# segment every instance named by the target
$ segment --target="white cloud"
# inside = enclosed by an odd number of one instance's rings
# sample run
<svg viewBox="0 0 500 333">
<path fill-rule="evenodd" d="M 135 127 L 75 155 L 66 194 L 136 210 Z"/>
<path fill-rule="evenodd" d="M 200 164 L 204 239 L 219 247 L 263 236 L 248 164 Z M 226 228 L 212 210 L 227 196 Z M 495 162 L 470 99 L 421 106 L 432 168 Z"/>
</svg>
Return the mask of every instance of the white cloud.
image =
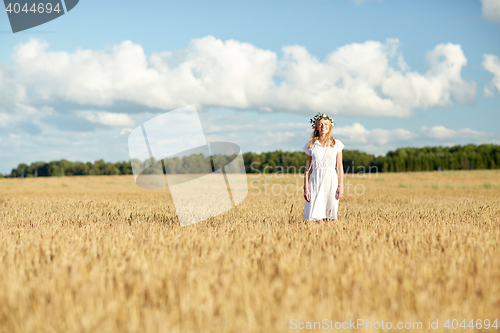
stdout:
<svg viewBox="0 0 500 333">
<path fill-rule="evenodd" d="M 496 55 L 492 54 L 483 54 L 484 61 L 483 61 L 482 65 L 484 69 L 495 75 L 490 82 L 485 86 L 483 92 L 484 96 L 491 97 L 495 95 L 495 90 L 500 93 L 500 60 Z"/>
<path fill-rule="evenodd" d="M 130 133 L 134 130 L 130 128 L 123 128 L 119 135 L 119 136 Z"/>
<path fill-rule="evenodd" d="M 203 114 L 200 114 L 202 125 L 207 134 L 220 133 L 232 133 L 245 131 L 260 132 L 266 131 L 271 132 L 277 130 L 297 130 L 310 132 L 312 126 L 308 123 L 280 122 L 271 122 L 253 118 L 246 115 L 215 116 L 207 116 Z"/>
<path fill-rule="evenodd" d="M 420 134 L 424 136 L 436 139 L 444 139 L 448 140 L 450 139 L 454 140 L 463 139 L 468 139 L 487 140 L 491 135 L 490 133 L 475 131 L 468 128 L 456 130 L 446 128 L 443 126 L 438 126 L 430 127 L 423 126 L 420 131 Z"/>
<path fill-rule="evenodd" d="M 404 129 L 394 129 L 390 130 L 382 129 L 375 129 L 369 130 L 359 123 L 355 122 L 352 126 L 334 127 L 334 131 L 340 138 L 344 139 L 344 138 L 351 142 L 356 144 L 361 143 L 366 143 L 379 145 L 383 145 L 390 142 L 410 140 L 414 138 L 418 135 L 416 134 Z"/>
<path fill-rule="evenodd" d="M 401 128 L 388 130 L 379 128 L 369 130 L 359 123 L 356 123 L 351 126 L 346 126 L 339 128 L 334 127 L 334 137 L 339 138 L 346 145 L 346 149 L 353 150 L 357 150 L 377 155 L 385 155 L 389 150 L 393 150 L 402 147 L 447 146 L 464 145 L 472 143 L 478 145 L 483 143 L 500 144 L 500 136 L 497 134 L 472 130 L 468 128 L 454 130 L 443 126 L 423 127 L 415 131 L 410 131 Z"/>
<path fill-rule="evenodd" d="M 286 131 L 288 132 L 267 132 L 260 134 L 255 137 L 255 141 L 260 143 L 260 148 L 270 147 L 270 146 L 274 148 L 276 145 L 285 143 L 289 143 L 296 135 L 295 133 Z"/>
<path fill-rule="evenodd" d="M 87 120 L 93 123 L 99 123 L 105 125 L 117 127 L 124 126 L 130 126 L 134 125 L 134 121 L 126 114 L 120 113 L 115 113 L 100 111 L 77 111 L 76 114 L 79 117 Z"/>
<path fill-rule="evenodd" d="M 491 21 L 500 22 L 500 0 L 481 0 L 482 4 L 482 16 L 487 20 Z"/>
<path fill-rule="evenodd" d="M 8 114 L 0 113 L 0 128 L 5 128 L 9 126 L 11 119 L 11 118 Z"/>
<path fill-rule="evenodd" d="M 14 112 L 21 107 L 51 106 L 58 102 L 69 102 L 100 107 L 113 105 L 116 101 L 126 101 L 149 107 L 169 110 L 195 103 L 200 108 L 212 106 L 232 108 L 303 113 L 326 112 L 330 114 L 407 117 L 416 109 L 451 106 L 454 100 L 460 103 L 471 103 L 476 97 L 476 83 L 462 80 L 461 69 L 468 63 L 459 44 L 439 44 L 425 55 L 430 69 L 423 74 L 411 72 L 398 48 L 398 39 L 387 39 L 385 43 L 370 41 L 345 45 L 330 53 L 324 61 L 319 61 L 302 46 L 287 46 L 283 48 L 284 56 L 279 60 L 276 53 L 258 48 L 252 44 L 231 40 L 224 41 L 208 36 L 192 40 L 188 48 L 177 51 L 167 51 L 146 56 L 142 47 L 127 40 L 107 51 L 97 50 L 77 50 L 72 53 L 51 51 L 47 42 L 33 38 L 15 48 L 11 62 L 0 67 L 0 98 L 4 112 Z M 275 79 L 282 82 L 276 85 Z"/>
</svg>

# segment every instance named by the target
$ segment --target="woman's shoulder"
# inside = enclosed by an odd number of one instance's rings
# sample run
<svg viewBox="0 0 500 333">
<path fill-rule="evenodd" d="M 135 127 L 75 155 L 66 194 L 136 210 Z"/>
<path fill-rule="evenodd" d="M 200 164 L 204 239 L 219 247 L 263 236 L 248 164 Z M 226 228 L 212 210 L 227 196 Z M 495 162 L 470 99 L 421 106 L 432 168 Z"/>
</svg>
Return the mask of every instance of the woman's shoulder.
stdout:
<svg viewBox="0 0 500 333">
<path fill-rule="evenodd" d="M 302 149 L 307 155 L 311 156 L 311 149 L 309 147 L 309 142 L 307 142 L 302 148 Z"/>
<path fill-rule="evenodd" d="M 336 147 L 340 150 L 341 150 L 345 147 L 344 143 L 340 140 L 335 138 L 335 143 L 334 147 Z"/>
<path fill-rule="evenodd" d="M 319 142 L 320 141 L 316 140 L 315 141 L 312 145 L 310 141 L 305 144 L 302 149 L 307 155 L 312 156 L 314 151 L 316 147 L 322 147 Z M 308 147 L 311 146 L 310 148 Z"/>
</svg>

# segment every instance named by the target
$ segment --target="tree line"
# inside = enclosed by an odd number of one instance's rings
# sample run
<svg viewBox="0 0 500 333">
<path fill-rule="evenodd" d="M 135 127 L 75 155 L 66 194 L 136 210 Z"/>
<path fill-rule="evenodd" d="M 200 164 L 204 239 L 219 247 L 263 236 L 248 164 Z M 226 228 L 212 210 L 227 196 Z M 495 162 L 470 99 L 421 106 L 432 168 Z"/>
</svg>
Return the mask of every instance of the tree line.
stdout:
<svg viewBox="0 0 500 333">
<path fill-rule="evenodd" d="M 393 172 L 424 171 L 455 170 L 490 169 L 500 169 L 500 145 L 488 144 L 477 145 L 473 144 L 462 146 L 445 147 L 401 148 L 389 152 L 384 156 L 377 156 L 356 150 L 343 149 L 343 167 L 344 173 Z M 278 172 L 289 173 L 295 170 L 299 173 L 304 173 L 306 162 L 306 154 L 302 152 L 288 152 L 277 151 L 258 154 L 249 152 L 244 154 L 246 171 L 251 173 L 258 172 L 269 172 L 274 173 Z"/>
<path fill-rule="evenodd" d="M 500 169 L 500 145 L 488 144 L 469 144 L 464 146 L 443 147 L 401 148 L 394 151 L 390 151 L 384 156 L 377 156 L 356 150 L 343 149 L 343 165 L 344 173 L 402 172 L 415 171 Z M 0 174 L 0 177 L 37 177 L 83 175 L 114 175 L 133 174 L 132 163 L 126 161 L 114 163 L 98 160 L 93 163 L 89 162 L 72 162 L 64 159 L 59 161 L 43 162 L 35 162 L 28 165 L 22 162 L 7 175 Z M 306 154 L 300 151 L 290 152 L 278 150 L 273 152 L 256 153 L 248 152 L 243 154 L 244 166 L 247 173 L 303 173 L 306 165 Z M 199 166 L 208 164 L 207 157 L 194 154 L 180 158 L 165 159 L 163 164 L 169 173 L 204 173 L 212 170 Z M 213 158 L 211 164 L 217 169 L 231 160 L 236 156 L 219 156 Z M 147 165 L 149 161 L 136 161 L 135 165 Z M 160 161 L 151 161 L 154 165 Z"/>
</svg>

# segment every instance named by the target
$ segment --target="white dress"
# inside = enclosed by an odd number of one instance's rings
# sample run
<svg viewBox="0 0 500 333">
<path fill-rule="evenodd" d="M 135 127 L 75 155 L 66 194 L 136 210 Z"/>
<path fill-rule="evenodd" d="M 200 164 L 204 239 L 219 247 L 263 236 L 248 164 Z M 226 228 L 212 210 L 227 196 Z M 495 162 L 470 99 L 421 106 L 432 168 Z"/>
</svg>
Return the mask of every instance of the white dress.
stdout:
<svg viewBox="0 0 500 333">
<path fill-rule="evenodd" d="M 305 201 L 303 216 L 303 220 L 313 221 L 327 218 L 330 219 L 337 219 L 337 214 L 339 201 L 336 197 L 336 193 L 338 185 L 338 177 L 336 169 L 336 159 L 337 153 L 341 151 L 345 146 L 340 140 L 336 139 L 334 147 L 323 147 L 317 139 L 310 150 L 307 143 L 302 149 L 307 155 L 312 156 L 311 166 L 313 170 L 311 174 L 309 185 L 310 197 L 310 202 Z"/>
</svg>

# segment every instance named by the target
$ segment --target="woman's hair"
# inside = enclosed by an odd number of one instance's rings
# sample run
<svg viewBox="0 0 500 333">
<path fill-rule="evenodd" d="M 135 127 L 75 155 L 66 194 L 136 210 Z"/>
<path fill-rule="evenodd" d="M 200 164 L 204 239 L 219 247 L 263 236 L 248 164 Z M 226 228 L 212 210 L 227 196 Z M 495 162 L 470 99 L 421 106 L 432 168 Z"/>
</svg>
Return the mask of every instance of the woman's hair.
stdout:
<svg viewBox="0 0 500 333">
<path fill-rule="evenodd" d="M 312 133 L 310 143 L 309 141 L 308 148 L 311 149 L 313 145 L 316 140 L 319 140 L 320 135 L 319 130 L 319 126 L 321 118 L 316 121 L 314 129 Z M 326 135 L 327 139 L 328 137 L 328 141 L 326 144 L 327 147 L 334 147 L 335 143 L 335 139 L 332 136 L 332 123 L 328 120 L 329 126 L 329 130 Z"/>
</svg>

